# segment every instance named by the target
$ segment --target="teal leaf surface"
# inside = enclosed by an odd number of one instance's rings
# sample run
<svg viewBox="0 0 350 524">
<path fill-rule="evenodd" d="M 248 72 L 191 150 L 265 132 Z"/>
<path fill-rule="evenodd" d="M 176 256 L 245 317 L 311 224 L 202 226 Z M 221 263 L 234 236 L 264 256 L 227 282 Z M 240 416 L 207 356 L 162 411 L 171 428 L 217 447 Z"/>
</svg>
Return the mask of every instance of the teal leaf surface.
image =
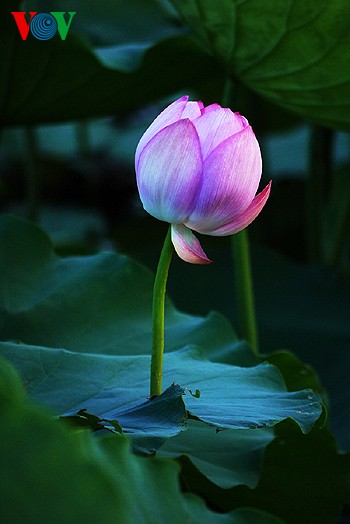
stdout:
<svg viewBox="0 0 350 524">
<path fill-rule="evenodd" d="M 289 417 L 294 419 L 304 432 L 308 432 L 322 412 L 319 397 L 310 390 L 287 392 L 282 378 L 276 367 L 264 363 L 254 367 L 245 368 L 208 361 L 202 351 L 195 349 L 186 349 L 164 355 L 163 384 L 170 385 L 175 382 L 183 388 L 202 391 L 199 399 L 188 393 L 184 398 L 186 408 L 191 415 L 218 428 L 245 429 L 272 426 Z M 58 415 L 74 414 L 83 409 L 102 418 L 115 419 L 123 426 L 123 411 L 128 410 L 126 414 L 128 422 L 131 416 L 134 425 L 133 411 L 139 425 L 140 405 L 148 399 L 150 357 L 141 355 L 133 356 L 118 356 L 77 353 L 61 350 L 10 343 L 0 343 L 1 354 L 10 360 L 21 375 L 31 398 L 51 408 Z M 156 425 L 154 436 L 160 436 L 173 432 L 173 426 L 169 429 L 166 424 L 159 429 Z M 178 432 L 182 428 L 178 422 Z M 146 428 L 148 422 L 143 419 Z"/>
</svg>

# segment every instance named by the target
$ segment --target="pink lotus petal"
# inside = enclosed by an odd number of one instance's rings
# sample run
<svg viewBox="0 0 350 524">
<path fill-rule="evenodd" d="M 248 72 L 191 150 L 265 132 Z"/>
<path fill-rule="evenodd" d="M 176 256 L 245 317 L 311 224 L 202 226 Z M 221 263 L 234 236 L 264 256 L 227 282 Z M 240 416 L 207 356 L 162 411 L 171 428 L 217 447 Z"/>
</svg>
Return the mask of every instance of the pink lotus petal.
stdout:
<svg viewBox="0 0 350 524">
<path fill-rule="evenodd" d="M 182 118 L 190 118 L 188 119 L 193 120 L 196 118 L 201 115 L 201 111 L 203 107 L 203 103 L 201 101 L 195 102 L 190 101 L 192 102 L 187 102 L 186 106 L 182 114 Z"/>
<path fill-rule="evenodd" d="M 158 132 L 147 144 L 142 151 L 136 171 L 138 188 L 141 200 L 146 211 L 158 219 L 172 223 L 180 223 L 185 221 L 193 210 L 202 179 L 202 160 L 199 139 L 193 124 L 187 118 L 174 123 Z"/>
<path fill-rule="evenodd" d="M 270 181 L 268 185 L 256 196 L 246 210 L 236 216 L 233 220 L 226 224 L 210 232 L 205 233 L 208 235 L 217 236 L 226 236 L 234 234 L 242 230 L 246 227 L 258 216 L 265 204 L 269 196 L 272 182 Z"/>
<path fill-rule="evenodd" d="M 208 113 L 212 111 L 216 111 L 223 108 L 219 105 L 220 104 L 214 103 L 212 104 L 207 106 L 202 109 L 202 114 Z"/>
<path fill-rule="evenodd" d="M 222 108 L 216 104 L 212 104 L 214 105 L 206 107 L 203 114 L 193 122 L 197 130 L 201 142 L 203 158 L 205 160 L 206 158 L 218 145 L 229 137 L 239 132 L 243 129 L 248 126 L 247 120 L 236 113 L 234 114 L 230 109 Z"/>
<path fill-rule="evenodd" d="M 172 224 L 171 229 L 171 237 L 175 250 L 180 258 L 187 262 L 195 264 L 208 264 L 212 262 L 206 255 L 201 246 L 199 241 L 193 234 L 185 225 L 181 224 Z"/>
<path fill-rule="evenodd" d="M 169 125 L 181 119 L 182 115 L 187 103 L 189 96 L 183 96 L 165 108 L 157 117 L 147 129 L 141 138 L 138 144 L 135 154 L 135 166 L 137 170 L 140 155 L 143 149 L 150 139 L 157 134 L 160 130 Z"/>
<path fill-rule="evenodd" d="M 260 181 L 262 169 L 262 163 L 259 145 L 250 126 L 223 141 L 205 160 L 203 168 L 203 183 L 195 207 L 186 224 L 190 228 L 201 233 L 210 232 L 229 222 L 238 214 L 247 208 L 255 196 Z"/>
</svg>

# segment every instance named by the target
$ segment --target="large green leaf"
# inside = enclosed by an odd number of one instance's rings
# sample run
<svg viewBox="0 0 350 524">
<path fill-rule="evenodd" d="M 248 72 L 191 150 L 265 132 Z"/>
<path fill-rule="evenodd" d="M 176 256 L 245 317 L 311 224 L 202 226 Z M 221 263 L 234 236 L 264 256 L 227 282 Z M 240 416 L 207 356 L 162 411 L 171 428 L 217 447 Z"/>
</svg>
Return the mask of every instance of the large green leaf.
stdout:
<svg viewBox="0 0 350 524">
<path fill-rule="evenodd" d="M 35 347 L 11 343 L 0 343 L 1 354 L 10 360 L 22 376 L 31 398 L 47 405 L 59 415 L 75 413 L 83 409 L 97 416 L 118 421 L 127 431 L 138 432 L 147 431 L 147 414 L 153 415 L 152 402 L 148 410 L 140 411 L 139 405 L 146 401 L 149 390 L 149 357 L 141 355 L 133 356 L 116 356 L 96 354 L 76 353 L 50 348 Z M 189 391 L 184 398 L 185 405 L 191 415 L 218 428 L 246 429 L 272 426 L 284 419 L 291 417 L 298 423 L 304 432 L 308 432 L 322 411 L 318 396 L 308 390 L 286 392 L 282 377 L 274 366 L 266 364 L 246 368 L 209 362 L 200 350 L 188 349 L 167 354 L 164 359 L 163 382 L 167 387 L 175 382 Z M 168 428 L 164 419 L 161 426 L 150 427 L 156 436 L 174 433 L 174 423 Z M 190 393 L 198 390 L 200 394 L 199 399 Z M 177 417 L 177 429 L 181 430 Z"/>
<path fill-rule="evenodd" d="M 1 513 L 3 521 L 19 524 L 43 524 L 49 522 L 56 524 L 75 524 L 79 522 L 109 524 L 120 522 L 134 524 L 193 522 L 199 524 L 203 522 L 244 524 L 249 517 L 262 524 L 275 521 L 259 513 L 239 511 L 228 515 L 217 514 L 207 509 L 203 501 L 191 495 L 184 495 L 180 492 L 178 478 L 179 468 L 173 461 L 161 459 L 144 459 L 131 454 L 126 436 L 116 435 L 110 438 L 95 439 L 87 432 L 69 430 L 40 408 L 21 400 L 3 406 L 3 397 L 0 397 L 2 427 L 0 457 L 0 495 Z M 18 377 L 13 381 L 13 372 L 0 360 L 1 379 L 11 384 L 12 389 L 18 388 Z M 21 386 L 16 396 L 21 397 Z M 2 381 L 0 391 L 4 391 Z"/>
<path fill-rule="evenodd" d="M 266 3 L 259 0 L 219 0 L 214 3 L 210 0 L 171 0 L 173 4 L 200 39 L 204 47 L 213 53 L 229 66 L 231 73 L 257 92 L 275 102 L 309 119 L 327 126 L 350 129 L 350 106 L 348 94 L 350 89 L 350 70 L 348 58 L 350 51 L 350 35 L 348 25 L 350 6 L 348 0 L 310 0 L 306 2 L 299 0 L 270 0 Z"/>
<path fill-rule="evenodd" d="M 52 347 L 61 347 L 75 351 L 117 354 L 149 354 L 151 346 L 151 312 L 153 277 L 151 272 L 126 257 L 110 253 L 102 253 L 96 256 L 63 258 L 55 256 L 50 240 L 40 229 L 29 223 L 13 217 L 0 217 L 0 241 L 2 248 L 0 254 L 0 340 L 19 340 L 26 343 Z M 228 322 L 218 314 L 210 314 L 206 318 L 179 313 L 169 301 L 166 313 L 166 346 L 168 350 L 178 349 L 188 344 L 197 344 L 210 352 L 233 346 L 235 336 Z"/>
</svg>

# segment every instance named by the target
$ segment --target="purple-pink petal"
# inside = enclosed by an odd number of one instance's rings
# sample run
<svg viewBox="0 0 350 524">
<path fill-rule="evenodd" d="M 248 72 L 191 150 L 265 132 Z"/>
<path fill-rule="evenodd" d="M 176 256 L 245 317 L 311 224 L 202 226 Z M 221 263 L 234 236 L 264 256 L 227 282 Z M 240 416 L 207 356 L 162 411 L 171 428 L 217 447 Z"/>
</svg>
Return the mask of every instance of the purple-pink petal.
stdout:
<svg viewBox="0 0 350 524">
<path fill-rule="evenodd" d="M 239 132 L 249 125 L 246 119 L 237 113 L 233 113 L 230 109 L 222 108 L 216 104 L 213 104 L 213 106 L 209 106 L 205 109 L 203 114 L 193 122 L 199 135 L 202 149 L 203 159 L 205 160 L 207 157 L 218 145 L 229 137 Z"/>
<path fill-rule="evenodd" d="M 201 101 L 195 102 L 190 101 L 192 102 L 187 102 L 187 103 L 183 111 L 181 119 L 182 118 L 189 118 L 191 121 L 195 119 L 201 115 L 201 112 L 203 108 L 204 107 L 202 102 Z"/>
<path fill-rule="evenodd" d="M 203 170 L 203 180 L 196 204 L 186 224 L 190 228 L 201 233 L 209 233 L 227 223 L 249 206 L 257 191 L 262 171 L 262 163 L 259 145 L 250 126 L 223 141 L 205 160 Z"/>
<path fill-rule="evenodd" d="M 225 236 L 232 235 L 242 230 L 248 226 L 259 214 L 263 208 L 269 196 L 271 187 L 271 180 L 268 185 L 256 196 L 248 207 L 248 208 L 239 214 L 232 220 L 226 224 L 211 231 L 206 233 L 207 235 L 218 236 Z"/>
<path fill-rule="evenodd" d="M 208 113 L 212 111 L 216 111 L 222 109 L 222 108 L 219 104 L 215 103 L 214 103 L 207 106 L 202 109 L 202 114 Z"/>
<path fill-rule="evenodd" d="M 184 119 L 174 123 L 158 132 L 147 144 L 142 150 L 136 171 L 139 194 L 145 210 L 158 219 L 172 223 L 183 223 L 192 212 L 202 181 L 202 171 L 203 165 L 199 140 L 196 130 L 190 120 Z"/>
<path fill-rule="evenodd" d="M 176 225 L 172 224 L 171 229 L 171 237 L 175 250 L 180 258 L 187 262 L 195 264 L 208 264 L 212 262 L 206 255 L 201 246 L 199 241 L 187 227 L 182 224 L 178 224 Z"/>
<path fill-rule="evenodd" d="M 176 251 L 183 260 L 192 263 L 206 264 L 210 262 L 192 231 L 215 236 L 231 235 L 243 229 L 253 221 L 263 208 L 269 196 L 271 183 L 260 193 L 256 195 L 261 177 L 262 163 L 260 148 L 252 129 L 245 117 L 215 103 L 205 107 L 201 101 L 189 102 L 185 95 L 169 105 L 154 121 L 145 132 L 138 145 L 135 156 L 135 164 L 139 194 L 145 210 L 155 217 L 171 224 L 172 240 Z"/>
<path fill-rule="evenodd" d="M 165 108 L 157 117 L 147 129 L 141 138 L 138 144 L 135 154 L 135 166 L 137 170 L 140 155 L 142 151 L 145 146 L 151 139 L 154 136 L 162 129 L 177 121 L 181 119 L 184 110 L 188 102 L 188 96 L 183 96 Z"/>
</svg>

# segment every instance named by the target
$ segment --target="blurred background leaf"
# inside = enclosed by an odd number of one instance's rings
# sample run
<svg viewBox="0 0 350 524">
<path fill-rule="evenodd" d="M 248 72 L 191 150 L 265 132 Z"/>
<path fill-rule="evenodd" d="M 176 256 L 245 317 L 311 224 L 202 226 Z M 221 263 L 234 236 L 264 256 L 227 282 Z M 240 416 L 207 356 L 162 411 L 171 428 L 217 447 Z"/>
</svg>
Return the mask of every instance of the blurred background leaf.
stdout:
<svg viewBox="0 0 350 524">
<path fill-rule="evenodd" d="M 12 37 L 13 49 L 9 50 L 8 61 L 1 65 L 2 70 L 7 71 L 0 86 L 0 100 L 3 126 L 18 125 L 65 121 L 69 120 L 128 112 L 149 102 L 173 93 L 188 86 L 195 88 L 215 82 L 220 82 L 220 69 L 215 60 L 205 53 L 188 37 L 175 37 L 157 44 L 147 52 L 141 65 L 135 72 L 125 73 L 105 67 L 84 42 L 73 36 L 66 41 L 63 47 L 61 42 L 50 40 L 44 48 L 40 42 L 30 40 L 24 44 L 15 33 Z M 4 32 L 0 37 L 3 41 L 0 46 L 9 47 L 9 35 Z"/>
<path fill-rule="evenodd" d="M 242 504 L 260 508 L 279 516 L 287 524 L 308 524 L 312 522 L 323 524 L 337 522 L 345 500 L 349 502 L 350 492 L 350 480 L 349 476 L 350 454 L 344 455 L 338 454 L 334 439 L 326 428 L 316 428 L 310 433 L 302 437 L 287 421 L 277 428 L 277 438 L 269 445 L 265 454 L 262 473 L 258 486 L 254 490 L 242 485 L 225 491 L 204 477 L 187 458 L 181 459 L 183 484 L 190 491 L 194 489 L 211 503 L 217 510 L 226 511 Z M 347 517 L 346 513 L 344 517 L 346 523 Z"/>
<path fill-rule="evenodd" d="M 88 4 L 83 0 L 50 0 L 49 11 L 77 11 L 70 31 L 81 34 L 90 41 L 94 48 L 102 46 L 118 45 L 130 43 L 141 43 L 157 41 L 181 32 L 187 32 L 179 20 L 175 10 L 167 0 L 132 0 L 126 3 L 122 0 L 106 0 L 102 3 L 94 3 Z M 31 10 L 41 11 L 43 6 L 41 0 L 31 0 L 30 6 Z"/>
<path fill-rule="evenodd" d="M 326 126 L 350 130 L 350 106 L 348 96 L 350 85 L 350 67 L 347 57 L 350 51 L 350 36 L 348 30 L 348 21 L 350 10 L 347 0 L 311 0 L 306 3 L 299 0 L 294 0 L 288 3 L 283 0 L 272 0 L 267 4 L 257 0 L 220 0 L 214 4 L 208 0 L 171 0 L 174 5 L 207 50 L 214 54 L 227 66 L 230 73 L 252 89 L 270 100 L 310 120 Z"/>
</svg>

